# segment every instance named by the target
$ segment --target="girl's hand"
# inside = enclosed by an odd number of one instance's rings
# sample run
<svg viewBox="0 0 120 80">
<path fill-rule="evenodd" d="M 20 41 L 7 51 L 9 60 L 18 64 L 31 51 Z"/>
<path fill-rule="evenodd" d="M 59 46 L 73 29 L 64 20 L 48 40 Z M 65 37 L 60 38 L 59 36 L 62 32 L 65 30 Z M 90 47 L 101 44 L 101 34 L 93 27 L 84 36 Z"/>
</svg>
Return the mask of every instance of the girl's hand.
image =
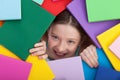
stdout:
<svg viewBox="0 0 120 80">
<path fill-rule="evenodd" d="M 99 66 L 98 65 L 98 58 L 96 50 L 96 47 L 93 45 L 91 45 L 89 46 L 80 53 L 81 58 L 88 64 L 91 68 Z"/>
<path fill-rule="evenodd" d="M 35 48 L 30 49 L 29 52 L 30 52 L 32 56 L 37 56 L 41 59 L 45 59 L 49 56 L 46 54 L 46 41 L 42 41 L 40 42 L 35 44 L 34 47 Z"/>
</svg>

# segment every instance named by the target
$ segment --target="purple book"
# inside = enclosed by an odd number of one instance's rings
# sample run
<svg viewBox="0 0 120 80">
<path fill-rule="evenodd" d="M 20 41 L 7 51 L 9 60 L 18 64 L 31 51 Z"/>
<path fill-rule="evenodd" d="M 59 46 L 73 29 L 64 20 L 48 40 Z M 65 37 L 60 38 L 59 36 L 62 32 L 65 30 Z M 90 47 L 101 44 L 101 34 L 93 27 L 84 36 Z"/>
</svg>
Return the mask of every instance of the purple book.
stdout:
<svg viewBox="0 0 120 80">
<path fill-rule="evenodd" d="M 73 15 L 81 25 L 82 27 L 86 32 L 89 36 L 94 42 L 98 48 L 102 48 L 101 47 L 96 38 L 96 36 L 100 34 L 113 26 L 120 22 L 120 20 L 114 20 L 101 22 L 97 22 L 89 23 L 87 18 L 87 14 L 85 0 L 73 0 L 67 7 L 68 9 Z"/>
<path fill-rule="evenodd" d="M 78 57 L 74 57 L 62 59 L 50 61 L 48 61 L 48 64 L 55 75 L 55 79 L 53 80 L 84 80 L 84 75 L 82 63 L 81 58 L 79 55 Z"/>
</svg>

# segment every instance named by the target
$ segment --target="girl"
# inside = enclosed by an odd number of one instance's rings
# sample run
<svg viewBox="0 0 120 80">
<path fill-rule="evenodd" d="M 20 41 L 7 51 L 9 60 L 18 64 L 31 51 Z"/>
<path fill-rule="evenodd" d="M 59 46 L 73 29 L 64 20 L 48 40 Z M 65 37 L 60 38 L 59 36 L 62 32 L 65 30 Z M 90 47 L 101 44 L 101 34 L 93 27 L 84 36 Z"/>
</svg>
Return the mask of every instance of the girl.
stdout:
<svg viewBox="0 0 120 80">
<path fill-rule="evenodd" d="M 80 25 L 72 15 L 66 10 L 65 10 L 57 16 L 46 33 L 43 37 L 40 42 L 35 44 L 34 46 L 35 47 L 29 50 L 31 51 L 29 51 L 32 55 L 36 55 L 40 57 L 38 58 L 44 59 L 49 58 L 47 59 L 53 60 L 57 59 L 66 58 L 74 56 L 76 56 L 80 55 L 83 60 L 91 67 L 97 67 L 98 65 L 98 60 L 97 62 L 98 58 L 96 52 L 96 47 L 95 47 L 90 39 L 81 27 Z"/>
</svg>

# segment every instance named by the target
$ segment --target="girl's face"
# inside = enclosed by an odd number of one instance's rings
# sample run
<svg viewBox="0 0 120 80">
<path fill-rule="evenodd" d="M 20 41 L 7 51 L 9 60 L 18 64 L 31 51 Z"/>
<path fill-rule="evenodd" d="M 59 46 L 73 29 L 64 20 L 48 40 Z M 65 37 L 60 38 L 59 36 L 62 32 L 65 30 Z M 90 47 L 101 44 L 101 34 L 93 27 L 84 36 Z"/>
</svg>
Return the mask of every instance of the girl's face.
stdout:
<svg viewBox="0 0 120 80">
<path fill-rule="evenodd" d="M 58 25 L 51 26 L 50 30 L 48 32 L 48 52 L 47 52 L 50 58 L 54 59 L 58 59 L 70 57 L 75 55 L 76 50 L 79 45 L 81 37 L 79 32 L 72 26 L 67 24 L 56 24 Z"/>
</svg>

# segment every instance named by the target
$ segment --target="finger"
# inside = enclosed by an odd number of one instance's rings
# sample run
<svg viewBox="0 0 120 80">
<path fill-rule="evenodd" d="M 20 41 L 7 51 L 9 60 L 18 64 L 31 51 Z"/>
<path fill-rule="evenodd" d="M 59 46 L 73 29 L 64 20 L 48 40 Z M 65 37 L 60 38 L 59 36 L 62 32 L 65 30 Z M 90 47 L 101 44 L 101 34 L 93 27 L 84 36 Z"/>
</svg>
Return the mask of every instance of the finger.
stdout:
<svg viewBox="0 0 120 80">
<path fill-rule="evenodd" d="M 36 47 L 44 46 L 44 43 L 42 42 L 38 42 L 40 43 L 37 43 L 33 46 Z"/>
<path fill-rule="evenodd" d="M 85 53 L 81 53 L 80 55 L 84 62 L 85 61 L 92 69 L 93 67 L 93 65 L 92 64 L 84 54 Z"/>
<path fill-rule="evenodd" d="M 37 56 L 44 55 L 46 51 L 42 50 L 41 51 L 37 51 L 33 53 L 32 52 L 32 56 Z"/>
<path fill-rule="evenodd" d="M 49 55 L 45 54 L 41 56 L 39 56 L 39 59 L 45 59 L 49 57 L 47 56 Z"/>
<path fill-rule="evenodd" d="M 95 66 L 95 69 L 98 65 L 98 61 L 96 57 L 91 55 L 92 57 L 91 58 L 93 59 L 88 58 L 92 64 L 94 68 Z"/>
<path fill-rule="evenodd" d="M 88 50 L 85 50 L 83 51 L 84 57 L 90 62 L 88 63 L 92 65 L 90 65 L 93 69 L 94 65 L 94 62 L 92 57 L 89 52 L 86 51 Z"/>
<path fill-rule="evenodd" d="M 44 50 L 46 50 L 46 41 L 42 41 L 44 45 Z"/>
<path fill-rule="evenodd" d="M 45 42 L 44 40 L 40 42 L 35 44 L 34 47 L 38 47 L 46 45 L 46 40 Z"/>
<path fill-rule="evenodd" d="M 38 48 L 33 48 L 28 51 L 31 53 L 33 53 L 41 50 L 41 51 L 46 49 L 43 48 L 45 47 L 36 47 Z"/>
<path fill-rule="evenodd" d="M 93 47 L 90 49 L 90 53 L 93 58 L 94 62 L 94 67 L 97 67 L 98 65 L 98 58 L 96 48 L 94 45 L 92 45 L 88 48 Z"/>
<path fill-rule="evenodd" d="M 96 47 L 94 45 L 90 45 L 92 46 L 92 50 L 97 59 L 98 59 L 97 50 L 96 52 Z"/>
<path fill-rule="evenodd" d="M 98 66 L 98 62 L 97 58 L 94 54 L 94 53 L 90 47 L 88 47 L 88 49 L 84 51 L 85 56 L 86 56 L 91 63 L 93 67 L 97 67 Z"/>
</svg>

